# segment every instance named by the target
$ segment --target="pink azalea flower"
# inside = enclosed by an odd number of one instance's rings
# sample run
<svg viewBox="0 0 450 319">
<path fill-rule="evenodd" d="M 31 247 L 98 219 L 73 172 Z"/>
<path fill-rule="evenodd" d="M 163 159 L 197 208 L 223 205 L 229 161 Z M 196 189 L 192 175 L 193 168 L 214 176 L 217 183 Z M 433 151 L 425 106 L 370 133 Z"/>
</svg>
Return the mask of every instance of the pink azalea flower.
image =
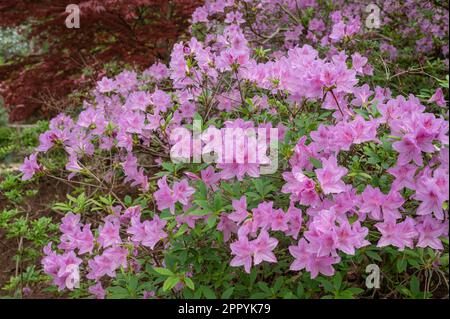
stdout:
<svg viewBox="0 0 450 319">
<path fill-rule="evenodd" d="M 438 88 L 428 102 L 431 103 L 435 102 L 438 106 L 442 107 L 444 107 L 446 106 L 446 102 L 445 97 L 441 88 Z"/>
<path fill-rule="evenodd" d="M 94 237 L 90 228 L 91 226 L 92 225 L 88 224 L 83 227 L 82 231 L 78 233 L 78 235 L 76 239 L 76 243 L 78 250 L 78 254 L 81 255 L 87 253 L 92 253 L 92 251 L 94 247 Z"/>
<path fill-rule="evenodd" d="M 281 209 L 280 209 L 272 211 L 272 217 L 271 215 L 272 220 L 271 225 L 271 229 L 274 231 L 287 231 L 289 228 L 288 224 L 289 218 L 287 214 Z"/>
<path fill-rule="evenodd" d="M 106 293 L 102 286 L 101 282 L 98 282 L 94 285 L 89 287 L 88 290 L 90 293 L 94 295 L 96 299 L 105 299 Z"/>
<path fill-rule="evenodd" d="M 294 271 L 298 271 L 303 269 L 306 268 L 307 263 L 311 253 L 308 250 L 308 246 L 309 246 L 306 240 L 302 238 L 303 239 L 300 239 L 297 246 L 290 246 L 289 249 L 290 254 L 295 258 L 294 262 L 290 265 L 290 270 Z"/>
<path fill-rule="evenodd" d="M 288 218 L 289 223 L 289 227 L 288 231 L 284 231 L 287 236 L 291 236 L 295 239 L 297 239 L 301 229 L 303 221 L 302 216 L 302 210 L 297 208 L 291 204 L 291 205 L 286 213 Z"/>
<path fill-rule="evenodd" d="M 347 174 L 348 170 L 345 168 L 338 166 L 336 157 L 330 156 L 329 160 L 322 159 L 323 168 L 316 169 L 316 174 L 319 181 L 322 189 L 325 194 L 329 194 L 333 193 L 337 194 L 345 191 L 345 183 L 340 179 Z"/>
<path fill-rule="evenodd" d="M 158 185 L 159 189 L 154 193 L 154 197 L 157 201 L 158 209 L 161 211 L 167 208 L 170 208 L 171 213 L 175 213 L 175 203 L 179 202 L 184 205 L 188 205 L 190 201 L 191 196 L 195 193 L 195 189 L 189 186 L 188 181 L 184 180 L 174 183 L 173 190 L 167 185 L 166 175 L 162 179 L 158 180 Z"/>
<path fill-rule="evenodd" d="M 257 239 L 256 239 L 251 242 L 252 250 L 253 250 L 254 264 L 257 265 L 263 261 L 267 261 L 268 262 L 273 263 L 277 262 L 277 260 L 273 252 L 272 252 L 278 244 L 278 240 L 274 238 L 269 237 L 268 231 L 262 230 L 260 234 Z"/>
<path fill-rule="evenodd" d="M 404 221 L 398 224 L 393 220 L 382 223 L 375 224 L 375 227 L 381 232 L 382 236 L 378 242 L 377 247 L 382 247 L 390 245 L 397 247 L 402 252 L 405 248 L 405 247 L 412 248 L 414 247 L 413 240 L 418 235 L 415 229 L 415 222 L 412 218 L 408 217 Z"/>
<path fill-rule="evenodd" d="M 316 278 L 319 274 L 320 273 L 326 276 L 333 276 L 335 271 L 332 265 L 338 262 L 339 262 L 339 258 L 335 257 L 331 257 L 325 256 L 321 257 L 317 257 L 311 254 L 306 265 L 306 271 L 310 272 L 311 276 L 311 280 L 312 279 Z"/>
<path fill-rule="evenodd" d="M 173 196 L 174 200 L 179 202 L 183 204 L 183 205 L 187 205 L 189 202 L 190 197 L 195 193 L 195 189 L 189 186 L 188 182 L 184 179 L 179 182 L 174 183 L 173 190 Z"/>
<path fill-rule="evenodd" d="M 425 180 L 420 182 L 420 186 L 416 187 L 416 193 L 413 197 L 421 202 L 417 210 L 417 215 L 427 215 L 433 213 L 437 219 L 443 220 L 444 218 L 442 204 L 443 206 L 444 201 L 448 200 L 448 196 L 442 192 L 441 188 L 437 185 L 434 179 L 429 178 L 425 178 Z"/>
<path fill-rule="evenodd" d="M 231 215 L 225 214 L 227 213 L 222 213 L 220 217 L 220 220 L 217 226 L 218 230 L 223 232 L 223 236 L 224 242 L 226 242 L 231 238 L 231 234 L 237 232 L 237 227 L 236 223 L 232 221 L 229 217 Z"/>
<path fill-rule="evenodd" d="M 388 172 L 394 176 L 395 176 L 395 180 L 392 186 L 393 189 L 400 189 L 404 187 L 410 188 L 411 189 L 415 189 L 415 178 L 414 178 L 417 168 L 415 165 L 409 164 L 408 164 L 400 166 L 400 165 L 388 169 Z"/>
<path fill-rule="evenodd" d="M 106 222 L 103 226 L 99 226 L 99 235 L 97 241 L 100 243 L 101 247 L 106 248 L 113 245 L 120 244 L 122 241 L 120 235 L 120 224 L 115 224 L 110 222 Z"/>
<path fill-rule="evenodd" d="M 407 165 L 412 159 L 420 167 L 423 163 L 421 150 L 417 143 L 415 139 L 411 134 L 408 134 L 403 137 L 401 141 L 394 142 L 392 145 L 395 150 L 399 152 L 398 162 L 397 160 L 398 165 Z"/>
<path fill-rule="evenodd" d="M 31 179 L 35 174 L 35 173 L 40 171 L 42 169 L 41 168 L 37 162 L 37 154 L 36 153 L 32 154 L 27 158 L 25 158 L 24 162 L 20 168 L 19 169 L 23 174 L 22 178 L 20 178 L 24 181 Z"/>
<path fill-rule="evenodd" d="M 108 93 L 114 90 L 115 90 L 116 86 L 115 81 L 106 77 L 104 77 L 101 79 L 102 80 L 97 82 L 97 88 L 100 93 Z"/>
<path fill-rule="evenodd" d="M 106 275 L 113 278 L 116 276 L 116 270 L 120 267 L 127 268 L 127 262 L 128 250 L 118 246 L 114 246 L 116 247 L 111 247 L 105 250 L 102 255 L 97 256 L 92 259 L 88 261 L 90 272 L 85 276 L 89 279 L 93 279 L 97 280 Z"/>
<path fill-rule="evenodd" d="M 421 247 L 423 248 L 430 247 L 434 249 L 440 250 L 444 249 L 441 240 L 438 238 L 446 234 L 445 223 L 434 218 L 427 214 L 422 220 L 422 222 L 417 225 L 417 229 L 419 236 L 417 244 L 417 247 Z"/>
<path fill-rule="evenodd" d="M 236 256 L 231 260 L 230 265 L 234 267 L 244 266 L 245 272 L 250 273 L 252 262 L 253 249 L 251 244 L 246 236 L 241 236 L 238 241 L 231 244 L 230 246 L 232 254 Z"/>
<path fill-rule="evenodd" d="M 242 196 L 240 200 L 232 200 L 232 205 L 235 211 L 230 214 L 229 215 L 229 219 L 239 224 L 249 217 L 249 212 L 248 214 L 247 209 L 246 196 Z"/>
<path fill-rule="evenodd" d="M 377 220 L 385 219 L 386 220 L 394 219 L 395 220 L 401 218 L 401 214 L 399 213 L 398 209 L 402 207 L 404 201 L 403 197 L 399 194 L 397 190 L 392 189 L 388 195 L 384 195 L 378 188 L 374 188 L 369 185 L 365 189 L 361 196 L 362 202 L 360 209 L 361 212 L 365 213 L 369 213 L 371 218 Z"/>
<path fill-rule="evenodd" d="M 52 251 L 50 242 L 44 249 L 45 256 L 42 260 L 42 264 L 44 269 L 44 272 L 49 275 L 53 278 L 53 283 L 58 286 L 58 290 L 61 291 L 67 287 L 70 291 L 80 286 L 80 281 L 79 266 L 82 262 L 81 258 L 76 257 L 75 253 L 71 251 L 64 254 L 60 255 Z"/>
<path fill-rule="evenodd" d="M 157 202 L 158 208 L 161 211 L 167 208 L 170 208 L 171 213 L 174 213 L 176 200 L 173 197 L 172 191 L 169 187 L 167 183 L 167 179 L 165 175 L 164 177 L 157 182 L 159 189 L 154 193 L 154 197 Z"/>
<path fill-rule="evenodd" d="M 131 240 L 144 246 L 154 249 L 154 246 L 162 239 L 167 238 L 167 233 L 163 230 L 167 223 L 167 221 L 161 219 L 155 214 L 152 221 L 145 221 L 142 223 L 136 219 L 132 219 L 132 225 L 128 228 L 127 233 L 133 235 Z"/>
</svg>

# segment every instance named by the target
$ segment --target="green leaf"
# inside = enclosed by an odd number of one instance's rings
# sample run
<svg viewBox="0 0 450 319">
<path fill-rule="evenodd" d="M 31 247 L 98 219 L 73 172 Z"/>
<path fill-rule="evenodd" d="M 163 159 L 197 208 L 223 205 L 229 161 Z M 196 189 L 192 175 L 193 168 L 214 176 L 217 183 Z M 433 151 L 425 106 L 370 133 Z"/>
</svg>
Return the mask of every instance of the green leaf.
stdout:
<svg viewBox="0 0 450 319">
<path fill-rule="evenodd" d="M 229 299 L 232 295 L 234 291 L 235 288 L 233 287 L 229 287 L 231 288 L 226 289 L 223 293 L 221 297 L 221 299 Z"/>
<path fill-rule="evenodd" d="M 158 267 L 154 267 L 156 268 L 153 268 L 156 272 L 162 275 L 167 276 L 173 276 L 174 274 L 171 270 L 164 268 Z"/>
<path fill-rule="evenodd" d="M 369 257 L 374 260 L 379 261 L 380 261 L 381 263 L 382 259 L 376 252 L 372 251 L 366 251 L 365 254 Z"/>
<path fill-rule="evenodd" d="M 410 280 L 410 286 L 411 292 L 415 295 L 419 295 L 420 293 L 420 283 L 418 279 L 415 275 L 413 275 Z"/>
<path fill-rule="evenodd" d="M 310 157 L 309 159 L 312 164 L 313 164 L 314 168 L 318 169 L 322 168 L 322 164 L 321 161 L 317 160 L 316 158 Z"/>
<path fill-rule="evenodd" d="M 257 283 L 258 288 L 260 288 L 263 292 L 267 293 L 271 293 L 271 291 L 268 285 L 266 284 L 268 283 L 262 282 L 261 281 Z"/>
<path fill-rule="evenodd" d="M 280 276 L 275 282 L 273 286 L 273 290 L 276 294 L 279 291 L 282 286 L 284 282 L 284 277 L 282 276 Z"/>
<path fill-rule="evenodd" d="M 333 278 L 333 285 L 336 291 L 339 291 L 341 287 L 342 281 L 342 276 L 340 272 L 336 272 L 336 273 Z"/>
<path fill-rule="evenodd" d="M 185 276 L 184 281 L 187 287 L 191 289 L 191 290 L 195 290 L 195 286 L 193 281 L 188 277 L 186 277 Z"/>
<path fill-rule="evenodd" d="M 407 266 L 407 261 L 405 257 L 404 259 L 404 256 L 398 259 L 396 264 L 397 268 L 397 271 L 400 273 L 404 272 L 406 270 Z"/>
<path fill-rule="evenodd" d="M 302 283 L 299 283 L 297 289 L 297 296 L 298 298 L 302 298 L 304 296 L 305 292 L 304 287 Z"/>
<path fill-rule="evenodd" d="M 354 295 L 358 295 L 364 292 L 364 289 L 359 288 L 355 287 L 352 287 L 345 290 L 351 291 L 350 292 Z"/>
<path fill-rule="evenodd" d="M 176 286 L 180 281 L 180 278 L 178 277 L 174 277 L 168 277 L 165 281 L 163 285 L 163 290 L 166 291 L 170 290 Z"/>
<path fill-rule="evenodd" d="M 177 232 L 174 236 L 174 238 L 177 238 L 181 236 L 185 233 L 188 228 L 188 225 L 186 224 L 182 224 L 178 231 Z"/>
<path fill-rule="evenodd" d="M 212 211 L 213 209 L 210 204 L 208 200 L 194 200 L 194 203 L 198 205 L 202 208 L 206 210 Z"/>
<path fill-rule="evenodd" d="M 212 215 L 212 216 L 209 217 L 207 221 L 207 224 L 210 229 L 214 227 L 216 224 L 217 220 L 217 216 Z"/>
<path fill-rule="evenodd" d="M 208 299 L 217 299 L 217 298 L 213 290 L 210 288 L 206 286 L 202 286 L 202 291 L 204 296 Z"/>
<path fill-rule="evenodd" d="M 318 278 L 318 280 L 322 285 L 325 290 L 326 291 L 330 292 L 334 292 L 334 288 L 330 281 L 329 281 L 326 279 L 322 277 L 320 278 Z"/>
<path fill-rule="evenodd" d="M 209 210 L 195 210 L 188 212 L 188 215 L 193 216 L 204 216 L 209 214 L 212 212 Z"/>
</svg>

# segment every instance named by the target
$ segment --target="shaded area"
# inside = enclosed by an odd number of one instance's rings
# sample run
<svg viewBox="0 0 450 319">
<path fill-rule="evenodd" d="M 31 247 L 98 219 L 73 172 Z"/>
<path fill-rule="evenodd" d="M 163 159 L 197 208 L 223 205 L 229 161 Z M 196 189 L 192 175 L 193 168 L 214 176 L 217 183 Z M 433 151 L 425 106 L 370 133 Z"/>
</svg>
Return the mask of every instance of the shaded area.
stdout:
<svg viewBox="0 0 450 319">
<path fill-rule="evenodd" d="M 90 88 L 95 81 L 108 72 L 113 72 L 125 66 L 141 69 L 149 66 L 157 60 L 166 60 L 172 46 L 181 34 L 186 31 L 189 24 L 188 20 L 193 11 L 201 2 L 196 0 L 137 0 L 133 1 L 113 0 L 82 1 L 64 0 L 40 0 L 36 1 L 7 0 L 0 2 L 0 28 L 25 26 L 26 37 L 34 43 L 28 55 L 12 57 L 0 64 L 0 94 L 4 97 L 6 107 L 10 110 L 9 122 L 22 121 L 31 117 L 49 117 L 58 113 L 73 102 L 67 97 L 71 92 Z M 81 13 L 80 20 L 80 29 L 67 29 L 65 22 L 68 15 L 65 11 L 67 4 L 79 4 Z"/>
</svg>

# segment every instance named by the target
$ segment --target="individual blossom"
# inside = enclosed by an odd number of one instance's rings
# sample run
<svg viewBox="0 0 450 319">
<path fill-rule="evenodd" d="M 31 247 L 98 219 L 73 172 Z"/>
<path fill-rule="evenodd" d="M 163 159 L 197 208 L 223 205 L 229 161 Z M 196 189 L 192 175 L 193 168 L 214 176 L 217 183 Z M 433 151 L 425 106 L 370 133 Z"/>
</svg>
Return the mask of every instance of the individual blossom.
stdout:
<svg viewBox="0 0 450 319">
<path fill-rule="evenodd" d="M 250 273 L 252 262 L 253 248 L 247 237 L 248 236 L 240 236 L 238 241 L 235 242 L 230 245 L 231 252 L 234 256 L 230 263 L 231 266 L 235 267 L 244 266 L 245 272 Z"/>
<path fill-rule="evenodd" d="M 99 235 L 97 240 L 101 246 L 101 247 L 106 248 L 113 245 L 120 244 L 122 241 L 120 235 L 120 224 L 117 222 L 115 223 L 108 221 L 103 224 L 105 225 L 99 226 L 98 232 L 99 230 Z"/>
<path fill-rule="evenodd" d="M 125 248 L 117 246 L 108 248 L 100 255 L 96 256 L 88 262 L 90 272 L 85 276 L 89 279 L 93 279 L 97 280 L 106 275 L 112 278 L 116 278 L 116 270 L 120 267 L 127 268 L 127 262 L 128 250 Z"/>
<path fill-rule="evenodd" d="M 61 291 L 66 288 L 72 290 L 80 287 L 80 279 L 79 266 L 82 262 L 82 260 L 76 256 L 73 251 L 68 252 L 61 255 L 54 252 L 51 248 L 52 243 L 49 243 L 44 249 L 45 256 L 42 260 L 42 264 L 44 269 L 44 272 L 49 275 L 53 278 L 53 283 L 58 286 L 58 290 Z"/>
<path fill-rule="evenodd" d="M 428 101 L 430 103 L 435 103 L 439 106 L 441 107 L 445 107 L 446 105 L 446 101 L 443 92 L 441 88 L 438 88 L 433 95 Z"/>
<path fill-rule="evenodd" d="M 101 282 L 97 282 L 96 284 L 89 287 L 88 290 L 91 294 L 95 296 L 96 299 L 105 299 L 106 293 L 102 286 Z"/>
<path fill-rule="evenodd" d="M 426 215 L 434 213 L 437 219 L 444 220 L 443 207 L 443 203 L 448 199 L 448 195 L 445 194 L 436 182 L 436 179 L 432 178 L 424 178 L 418 185 L 416 189 L 416 193 L 414 196 L 415 199 L 421 202 L 417 210 L 417 215 Z"/>
<path fill-rule="evenodd" d="M 233 221 L 239 224 L 249 217 L 249 214 L 247 210 L 246 196 L 242 196 L 239 200 L 232 200 L 232 205 L 234 209 L 234 211 L 233 212 L 229 214 L 228 218 Z"/>
<path fill-rule="evenodd" d="M 37 162 L 37 154 L 36 153 L 32 154 L 27 158 L 25 158 L 24 162 L 19 169 L 23 174 L 21 179 L 24 181 L 29 180 L 37 173 L 35 172 L 39 172 L 41 169 L 40 165 Z"/>
<path fill-rule="evenodd" d="M 252 249 L 253 251 L 254 265 L 259 265 L 263 260 L 268 262 L 273 263 L 277 262 L 277 260 L 273 252 L 272 252 L 278 244 L 278 240 L 274 238 L 269 237 L 268 231 L 262 230 L 257 239 L 253 240 L 251 243 Z"/>
<path fill-rule="evenodd" d="M 329 160 L 325 159 L 322 159 L 322 168 L 316 170 L 316 174 L 319 181 L 322 189 L 325 194 L 337 194 L 345 191 L 345 183 L 340 179 L 347 174 L 348 170 L 345 168 L 338 166 L 336 157 L 330 156 Z"/>
<path fill-rule="evenodd" d="M 153 220 L 149 221 L 147 220 L 141 223 L 138 219 L 132 219 L 131 225 L 126 232 L 131 235 L 132 235 L 131 240 L 149 248 L 154 249 L 155 245 L 161 240 L 167 237 L 167 233 L 163 230 L 168 222 L 160 219 L 155 213 Z"/>
<path fill-rule="evenodd" d="M 382 247 L 390 245 L 397 247 L 401 252 L 407 247 L 412 249 L 414 246 L 413 240 L 417 237 L 418 233 L 415 229 L 415 222 L 412 218 L 408 217 L 402 222 L 400 224 L 393 220 L 387 221 L 380 223 L 375 224 L 375 226 L 380 232 L 382 236 L 378 242 L 376 247 Z"/>
<path fill-rule="evenodd" d="M 186 180 L 175 182 L 172 189 L 168 186 L 166 176 L 165 176 L 157 182 L 159 189 L 154 193 L 154 197 L 157 203 L 158 209 L 161 211 L 167 208 L 170 208 L 171 213 L 175 213 L 175 204 L 178 202 L 184 205 L 189 204 L 191 196 L 195 193 L 195 189 L 190 186 Z"/>
<path fill-rule="evenodd" d="M 428 247 L 439 250 L 445 249 L 444 248 L 441 241 L 439 237 L 446 235 L 446 230 L 445 223 L 439 220 L 435 219 L 431 215 L 427 215 L 422 218 L 421 222 L 417 224 L 417 229 L 419 237 L 416 246 L 424 248 Z"/>
<path fill-rule="evenodd" d="M 229 241 L 231 237 L 231 234 L 236 233 L 238 228 L 235 222 L 234 222 L 230 219 L 228 214 L 224 213 L 222 213 L 220 217 L 219 224 L 218 222 L 217 229 L 222 232 L 224 237 L 223 236 L 224 242 L 225 242 Z"/>
</svg>

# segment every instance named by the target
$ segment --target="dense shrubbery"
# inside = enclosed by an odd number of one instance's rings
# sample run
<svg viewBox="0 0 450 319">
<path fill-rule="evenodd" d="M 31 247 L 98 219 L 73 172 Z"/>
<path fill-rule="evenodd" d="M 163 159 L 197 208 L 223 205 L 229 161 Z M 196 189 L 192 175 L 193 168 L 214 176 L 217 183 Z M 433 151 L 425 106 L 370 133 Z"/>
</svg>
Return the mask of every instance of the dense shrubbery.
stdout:
<svg viewBox="0 0 450 319">
<path fill-rule="evenodd" d="M 448 9 L 436 2 L 410 1 L 380 1 L 380 29 L 366 29 L 366 3 L 347 1 L 305 1 L 277 0 L 255 1 L 211 0 L 193 13 L 192 39 L 174 45 L 169 65 L 157 63 L 143 72 L 125 71 L 112 78 L 104 77 L 86 101 L 77 119 L 61 114 L 50 121 L 49 130 L 42 134 L 35 152 L 26 158 L 20 169 L 23 181 L 47 177 L 63 179 L 77 186 L 77 195 L 52 207 L 63 215 L 58 234 L 44 243 L 42 267 L 59 291 L 70 291 L 72 297 L 93 295 L 99 298 L 235 297 L 346 298 L 379 296 L 425 298 L 448 295 L 448 230 L 448 114 L 446 98 L 448 91 Z M 227 155 L 214 143 L 222 137 L 224 127 L 232 131 L 232 162 L 211 163 L 173 162 L 170 157 L 214 153 L 219 159 Z M 365 289 L 366 265 L 377 264 L 382 271 L 382 288 L 373 291 Z M 255 131 L 268 133 L 254 149 L 254 135 Z M 262 175 L 260 169 L 276 162 L 277 171 Z M 199 127 L 201 143 L 189 131 Z M 279 145 L 279 154 L 273 157 L 274 144 Z M 241 150 L 244 161 L 238 159 Z"/>
</svg>

